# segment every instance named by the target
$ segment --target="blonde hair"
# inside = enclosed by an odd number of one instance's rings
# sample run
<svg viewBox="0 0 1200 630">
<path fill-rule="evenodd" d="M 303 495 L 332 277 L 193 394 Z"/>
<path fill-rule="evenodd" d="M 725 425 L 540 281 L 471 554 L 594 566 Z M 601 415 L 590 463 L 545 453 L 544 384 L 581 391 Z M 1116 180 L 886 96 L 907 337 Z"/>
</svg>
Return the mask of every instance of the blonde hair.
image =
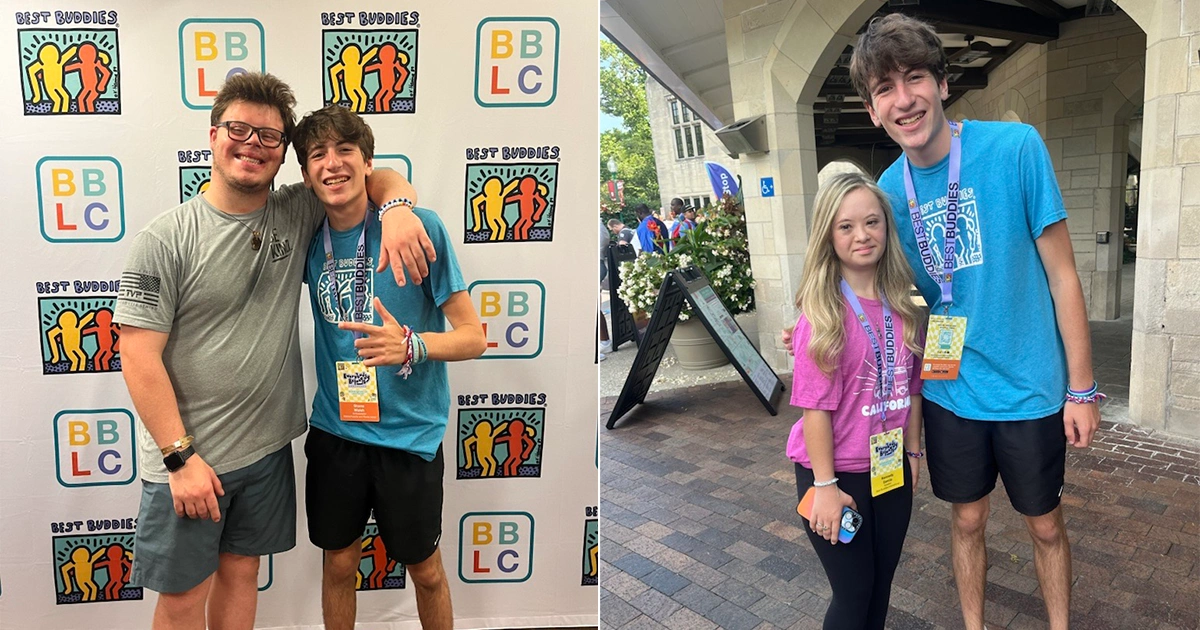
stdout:
<svg viewBox="0 0 1200 630">
<path fill-rule="evenodd" d="M 914 354 L 921 355 L 922 349 L 918 343 L 922 313 L 909 297 L 913 281 L 912 272 L 901 251 L 895 223 L 887 197 L 875 183 L 861 173 L 841 173 L 830 178 L 817 193 L 806 260 L 795 304 L 811 325 L 812 332 L 807 349 L 809 356 L 826 375 L 832 374 L 846 343 L 844 299 L 840 289 L 840 262 L 832 243 L 834 220 L 846 196 L 857 189 L 866 188 L 878 198 L 885 219 L 886 235 L 883 254 L 876 269 L 876 289 L 903 323 L 903 342 Z"/>
</svg>

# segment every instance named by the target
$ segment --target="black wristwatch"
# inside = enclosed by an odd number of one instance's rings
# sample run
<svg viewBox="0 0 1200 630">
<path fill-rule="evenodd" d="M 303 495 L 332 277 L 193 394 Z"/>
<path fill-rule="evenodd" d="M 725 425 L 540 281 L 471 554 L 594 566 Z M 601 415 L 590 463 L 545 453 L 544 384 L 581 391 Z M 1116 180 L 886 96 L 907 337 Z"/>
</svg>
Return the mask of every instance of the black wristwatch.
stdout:
<svg viewBox="0 0 1200 630">
<path fill-rule="evenodd" d="M 195 454 L 194 447 L 190 445 L 185 448 L 171 453 L 163 458 L 163 463 L 169 472 L 174 472 L 182 468 L 188 458 Z"/>
</svg>

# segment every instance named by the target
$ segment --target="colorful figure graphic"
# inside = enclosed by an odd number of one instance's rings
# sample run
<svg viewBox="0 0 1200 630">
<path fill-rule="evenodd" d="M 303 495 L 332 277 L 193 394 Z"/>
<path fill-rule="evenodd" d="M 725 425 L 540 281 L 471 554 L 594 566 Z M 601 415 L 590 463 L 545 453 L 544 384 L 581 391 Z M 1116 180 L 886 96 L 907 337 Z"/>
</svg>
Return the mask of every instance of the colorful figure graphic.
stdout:
<svg viewBox="0 0 1200 630">
<path fill-rule="evenodd" d="M 54 42 L 47 42 L 39 49 L 36 61 L 25 66 L 33 94 L 31 102 L 35 104 L 40 103 L 43 97 L 43 90 L 39 88 L 39 78 L 45 94 L 52 102 L 51 112 L 56 113 L 68 113 L 70 94 L 65 88 L 66 62 L 76 54 L 77 46 L 71 46 L 63 53 Z"/>
<path fill-rule="evenodd" d="M 97 372 L 120 372 L 120 326 L 113 322 L 113 306 L 115 299 L 111 296 L 98 296 L 94 298 L 39 298 L 43 355 L 43 374 Z M 111 288 L 115 291 L 116 285 L 114 281 Z"/>
<path fill-rule="evenodd" d="M 343 85 L 346 96 L 350 102 L 350 110 L 357 113 L 365 112 L 368 96 L 363 87 L 365 67 L 370 60 L 374 58 L 378 51 L 378 47 L 372 47 L 364 53 L 356 44 L 348 44 L 341 52 L 339 62 L 330 67 L 329 72 L 333 95 L 333 102 L 338 104 L 342 99 L 339 85 Z M 342 78 L 339 84 L 339 74 Z"/>
<path fill-rule="evenodd" d="M 598 568 L 599 556 L 598 533 L 598 519 L 587 519 L 585 523 L 583 551 L 581 586 L 598 585 Z"/>
<path fill-rule="evenodd" d="M 133 556 L 133 552 L 120 544 L 113 544 L 99 550 L 92 556 L 93 570 L 107 570 L 108 581 L 103 591 L 106 601 L 115 601 L 119 599 L 120 592 L 129 582 Z"/>
<path fill-rule="evenodd" d="M 94 371 L 110 371 L 111 360 L 119 350 L 120 327 L 112 322 L 113 314 L 112 309 L 102 308 L 88 315 L 94 315 L 95 325 L 81 329 L 81 335 L 95 335 L 98 349 L 94 357 Z"/>
<path fill-rule="evenodd" d="M 540 219 L 549 205 L 546 196 L 548 189 L 544 184 L 539 184 L 533 176 L 527 175 L 520 178 L 517 191 L 505 197 L 504 203 L 518 203 L 519 218 L 514 225 L 513 240 L 522 241 L 529 241 L 529 230 Z"/>
<path fill-rule="evenodd" d="M 84 372 L 87 356 L 82 349 L 82 340 L 83 330 L 93 319 L 95 313 L 87 313 L 81 320 L 75 311 L 65 310 L 59 314 L 56 326 L 49 331 L 47 335 L 51 351 L 51 364 L 60 362 L 59 347 L 60 340 L 64 353 L 70 362 L 70 372 Z"/>
<path fill-rule="evenodd" d="M 488 409 L 473 408 L 458 410 L 457 479 L 511 478 L 518 477 L 541 477 L 541 452 L 544 440 L 545 408 L 498 408 Z"/>
<path fill-rule="evenodd" d="M 467 166 L 466 243 L 493 242 L 551 241 L 557 182 L 557 164 L 471 164 Z"/>
<path fill-rule="evenodd" d="M 126 600 L 139 600 L 143 598 L 143 588 L 129 586 L 133 554 L 133 532 L 91 535 L 69 536 L 54 536 L 53 541 L 54 570 L 58 604 L 87 603 Z"/>
<path fill-rule="evenodd" d="M 467 438 L 463 442 L 463 447 L 466 464 L 466 468 L 474 468 L 471 452 L 473 447 L 476 453 L 476 458 L 479 462 L 482 477 L 491 477 L 496 475 L 497 463 L 494 455 L 495 441 L 497 435 L 504 431 L 509 423 L 502 423 L 494 428 L 488 420 L 480 420 L 476 425 L 472 436 Z"/>
<path fill-rule="evenodd" d="M 70 595 L 76 587 L 82 592 L 82 602 L 92 602 L 97 600 L 99 589 L 94 580 L 94 564 L 105 552 L 104 548 L 97 550 L 93 555 L 86 546 L 78 546 L 70 553 L 70 561 L 60 566 L 63 582 L 65 586 L 64 595 Z M 74 575 L 74 581 L 70 578 Z"/>
<path fill-rule="evenodd" d="M 378 62 L 365 66 L 365 72 L 378 72 L 379 87 L 373 100 L 375 112 L 386 112 L 391 111 L 391 102 L 395 95 L 401 91 L 410 74 L 408 68 L 409 58 L 407 54 L 398 51 L 393 43 L 387 43 L 378 48 Z"/>
<path fill-rule="evenodd" d="M 363 538 L 363 558 L 369 558 L 373 567 L 366 580 L 366 588 L 370 590 L 384 589 L 384 580 L 397 567 L 398 563 L 388 557 L 385 544 L 381 537 L 376 535 Z"/>
<path fill-rule="evenodd" d="M 76 54 L 77 62 L 67 65 L 62 69 L 66 72 L 78 72 L 81 89 L 76 97 L 78 112 L 87 113 L 94 113 L 96 100 L 107 90 L 108 82 L 112 77 L 112 73 L 109 67 L 111 59 L 107 53 L 98 50 L 95 44 L 91 42 L 84 42 L 78 46 L 78 50 Z"/>
<path fill-rule="evenodd" d="M 515 189 L 519 182 L 515 180 L 503 185 L 498 177 L 490 177 L 484 182 L 483 191 L 471 200 L 475 227 L 473 231 L 478 232 L 482 230 L 485 224 L 490 231 L 489 241 L 500 241 L 505 239 L 508 225 L 504 218 L 504 207 L 507 202 L 506 197 Z"/>
<path fill-rule="evenodd" d="M 417 70 L 417 30 L 322 30 L 324 104 L 340 104 L 359 114 L 415 113 Z"/>
<path fill-rule="evenodd" d="M 116 29 L 17 29 L 24 114 L 29 115 L 96 114 L 120 114 L 118 37 Z"/>
<path fill-rule="evenodd" d="M 498 438 L 497 442 L 507 448 L 508 454 L 502 466 L 504 477 L 518 477 L 518 468 L 530 457 L 536 445 L 533 437 L 536 433 L 532 427 L 527 427 L 521 419 L 513 419 L 508 424 L 507 432 Z"/>
</svg>

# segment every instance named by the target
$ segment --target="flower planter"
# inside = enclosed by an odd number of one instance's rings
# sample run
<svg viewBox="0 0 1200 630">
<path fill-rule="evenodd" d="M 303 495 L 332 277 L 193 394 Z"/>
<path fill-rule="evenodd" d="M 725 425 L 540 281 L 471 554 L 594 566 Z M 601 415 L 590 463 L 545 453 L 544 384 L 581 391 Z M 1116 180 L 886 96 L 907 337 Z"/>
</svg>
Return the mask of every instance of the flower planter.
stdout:
<svg viewBox="0 0 1200 630">
<path fill-rule="evenodd" d="M 728 364 L 729 360 L 700 320 L 694 317 L 684 321 L 676 323 L 670 342 L 681 368 L 688 370 L 704 370 L 722 366 Z"/>
</svg>

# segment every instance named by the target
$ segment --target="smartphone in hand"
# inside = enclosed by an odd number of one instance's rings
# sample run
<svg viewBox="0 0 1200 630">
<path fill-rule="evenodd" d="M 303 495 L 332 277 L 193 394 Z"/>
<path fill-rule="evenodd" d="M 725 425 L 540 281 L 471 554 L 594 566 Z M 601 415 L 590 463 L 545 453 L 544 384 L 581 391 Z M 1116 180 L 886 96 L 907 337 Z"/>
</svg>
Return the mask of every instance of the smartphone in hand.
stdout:
<svg viewBox="0 0 1200 630">
<path fill-rule="evenodd" d="M 845 506 L 842 515 L 838 540 L 842 543 L 847 543 L 851 541 L 861 527 L 863 522 L 862 516 L 852 508 Z M 812 505 L 815 495 L 815 487 L 810 487 L 807 491 L 797 507 L 798 514 L 811 521 L 811 513 Z"/>
</svg>

